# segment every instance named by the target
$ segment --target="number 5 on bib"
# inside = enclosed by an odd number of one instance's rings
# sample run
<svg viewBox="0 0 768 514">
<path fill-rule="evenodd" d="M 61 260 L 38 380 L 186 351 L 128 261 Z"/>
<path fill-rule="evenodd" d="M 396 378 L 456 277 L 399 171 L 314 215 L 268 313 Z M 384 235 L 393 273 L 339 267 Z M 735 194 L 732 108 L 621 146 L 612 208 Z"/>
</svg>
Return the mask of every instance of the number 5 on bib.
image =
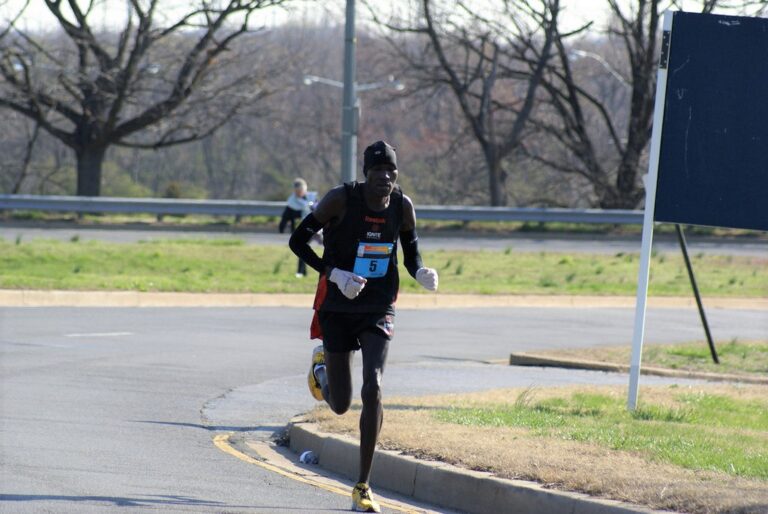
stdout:
<svg viewBox="0 0 768 514">
<path fill-rule="evenodd" d="M 367 278 L 377 278 L 384 277 L 387 272 L 393 247 L 393 243 L 369 243 L 361 242 L 358 247 L 353 272 L 358 275 Z"/>
</svg>

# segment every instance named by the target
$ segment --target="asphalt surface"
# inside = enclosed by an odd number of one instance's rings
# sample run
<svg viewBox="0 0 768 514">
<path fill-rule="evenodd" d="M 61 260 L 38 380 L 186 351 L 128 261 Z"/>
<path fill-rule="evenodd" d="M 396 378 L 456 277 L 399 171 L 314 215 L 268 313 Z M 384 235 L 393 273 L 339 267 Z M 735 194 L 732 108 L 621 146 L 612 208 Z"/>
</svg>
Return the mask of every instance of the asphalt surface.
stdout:
<svg viewBox="0 0 768 514">
<path fill-rule="evenodd" d="M 233 458 L 215 448 L 211 439 L 220 432 L 247 432 L 254 437 L 268 437 L 294 415 L 312 406 L 304 381 L 312 342 L 307 340 L 308 309 L 268 308 L 210 309 L 0 308 L 0 512 L 109 512 L 131 510 L 167 512 L 331 512 L 348 510 L 349 499 L 305 485 Z M 504 359 L 512 351 L 630 342 L 633 309 L 519 309 L 446 309 L 438 311 L 400 311 L 396 319 L 397 331 L 384 381 L 385 396 L 573 383 L 626 384 L 625 375 L 583 371 L 524 368 L 484 364 L 485 359 Z M 702 338 L 695 310 L 649 310 L 646 342 L 670 342 Z M 768 331 L 768 320 L 764 311 L 727 311 L 713 309 L 708 313 L 716 338 L 763 338 Z M 643 377 L 641 384 L 670 383 L 669 379 Z"/>
<path fill-rule="evenodd" d="M 485 236 L 468 233 L 445 234 L 441 233 L 424 233 L 419 241 L 422 249 L 474 250 L 479 248 L 491 250 L 505 250 L 510 248 L 514 251 L 525 252 L 586 253 L 610 254 L 634 252 L 640 253 L 640 234 L 633 236 L 620 236 L 600 234 L 515 233 L 504 236 Z M 104 228 L 93 227 L 49 226 L 45 228 L 28 224 L 0 222 L 0 237 L 9 241 L 40 239 L 70 240 L 75 237 L 81 240 L 99 240 L 123 243 L 164 239 L 187 238 L 238 238 L 249 244 L 287 245 L 288 235 L 269 232 L 253 232 L 238 230 L 165 229 L 150 227 L 140 229 L 127 226 Z M 687 240 L 690 253 L 768 257 L 768 239 L 746 238 L 706 238 L 689 236 Z M 663 234 L 654 237 L 654 250 L 664 253 L 680 253 L 679 244 L 674 236 Z"/>
</svg>

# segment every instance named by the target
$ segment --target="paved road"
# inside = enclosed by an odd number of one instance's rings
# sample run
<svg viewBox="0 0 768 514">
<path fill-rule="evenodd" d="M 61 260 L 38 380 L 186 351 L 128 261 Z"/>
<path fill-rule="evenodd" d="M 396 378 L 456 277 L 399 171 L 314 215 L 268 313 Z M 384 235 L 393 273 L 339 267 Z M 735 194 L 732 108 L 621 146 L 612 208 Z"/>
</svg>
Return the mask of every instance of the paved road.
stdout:
<svg viewBox="0 0 768 514">
<path fill-rule="evenodd" d="M 459 249 L 468 250 L 479 249 L 503 250 L 510 248 L 515 251 L 526 252 L 594 253 L 613 254 L 621 252 L 640 252 L 640 236 L 617 236 L 594 234 L 538 234 L 518 233 L 505 236 L 447 235 L 432 233 L 422 235 L 421 244 L 423 249 Z M 18 236 L 25 240 L 40 238 L 67 240 L 77 237 L 83 240 L 102 240 L 116 242 L 131 242 L 175 238 L 239 238 L 250 244 L 263 244 L 280 245 L 287 244 L 287 236 L 275 233 L 235 231 L 164 230 L 152 229 L 137 230 L 126 227 L 108 229 L 91 227 L 74 228 L 70 227 L 46 228 L 32 227 L 21 224 L 12 225 L 0 223 L 0 237 L 13 242 Z M 693 254 L 701 252 L 709 254 L 756 256 L 768 257 L 768 239 L 700 238 L 688 237 L 689 251 Z M 656 251 L 676 253 L 680 252 L 677 240 L 669 235 L 655 236 L 654 247 Z"/>
<path fill-rule="evenodd" d="M 305 388 L 305 372 L 311 343 L 306 340 L 307 309 L 136 309 L 8 308 L 0 310 L 0 513 L 55 512 L 82 513 L 136 510 L 166 512 L 333 512 L 348 509 L 348 499 L 283 478 L 222 453 L 211 442 L 218 431 L 249 431 L 252 437 L 267 436 L 291 416 L 312 405 Z M 474 309 L 470 310 L 402 311 L 397 315 L 398 333 L 385 378 L 385 394 L 392 395 L 568 383 L 627 383 L 624 376 L 605 373 L 518 368 L 480 364 L 485 359 L 504 358 L 510 351 L 630 341 L 632 309 L 598 310 L 556 309 Z M 701 337 L 693 310 L 651 310 L 648 322 L 648 341 L 675 341 Z M 711 311 L 712 331 L 720 338 L 765 336 L 768 320 L 762 311 Z M 642 384 L 667 382 L 649 377 Z"/>
</svg>

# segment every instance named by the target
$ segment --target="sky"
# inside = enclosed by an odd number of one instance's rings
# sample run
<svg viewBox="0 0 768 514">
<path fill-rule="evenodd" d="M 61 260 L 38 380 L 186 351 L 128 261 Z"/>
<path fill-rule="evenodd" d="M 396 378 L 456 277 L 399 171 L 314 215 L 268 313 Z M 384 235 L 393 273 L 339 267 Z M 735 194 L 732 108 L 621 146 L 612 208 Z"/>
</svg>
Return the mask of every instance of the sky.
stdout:
<svg viewBox="0 0 768 514">
<path fill-rule="evenodd" d="M 252 26 L 276 26 L 288 22 L 301 24 L 334 23 L 343 24 L 346 0 L 288 0 L 287 7 L 274 7 L 258 11 L 253 18 Z M 564 8 L 561 15 L 562 30 L 571 30 L 590 21 L 594 21 L 593 30 L 601 31 L 607 23 L 609 13 L 605 0 L 561 0 L 561 4 Z M 126 0 L 92 0 L 95 4 L 93 15 L 90 19 L 97 25 L 108 26 L 112 24 L 116 26 L 122 25 L 126 10 Z M 43 0 L 28 0 L 29 4 L 19 24 L 23 29 L 32 30 L 57 28 L 57 23 L 46 7 Z M 0 32 L 24 5 L 27 0 L 0 0 Z M 198 2 L 187 0 L 161 0 L 162 13 L 172 20 L 188 10 L 190 5 Z M 375 2 L 376 8 L 402 9 L 409 4 L 408 0 L 392 0 L 388 2 Z M 357 0 L 357 26 L 364 24 L 369 15 L 367 9 L 361 0 Z M 699 9 L 700 0 L 677 0 L 677 4 L 683 8 L 695 11 Z M 483 4 L 492 5 L 499 0 L 473 0 L 481 11 Z M 618 0 L 621 5 L 629 6 L 637 0 Z M 87 5 L 88 0 L 78 0 L 79 5 Z M 223 3 L 227 0 L 211 0 Z M 138 0 L 143 4 L 147 0 Z"/>
<path fill-rule="evenodd" d="M 309 23 L 324 19 L 336 20 L 340 23 L 344 18 L 345 0 L 326 0 L 322 1 L 294 0 L 289 9 L 279 8 L 266 9 L 258 15 L 254 21 L 256 25 L 279 25 L 286 22 L 305 21 Z M 589 19 L 602 23 L 606 20 L 605 0 L 561 0 L 566 7 L 564 14 L 567 24 L 575 26 Z M 29 0 L 29 4 L 20 25 L 27 29 L 56 28 L 56 21 L 45 6 L 43 0 Z M 118 14 L 125 11 L 125 0 L 97 0 L 92 19 L 107 25 L 116 20 L 122 21 L 123 17 Z M 0 0 L 0 27 L 6 26 L 8 22 L 25 4 L 25 0 Z M 184 12 L 192 2 L 180 0 L 162 0 L 163 10 L 171 17 L 176 13 Z M 367 14 L 362 2 L 358 2 L 357 15 L 359 21 L 363 21 Z M 405 2 L 396 0 L 388 3 L 378 3 L 377 6 L 382 5 L 402 6 Z M 87 5 L 86 1 L 80 1 L 79 5 Z M 485 0 L 479 0 L 480 5 Z"/>
</svg>

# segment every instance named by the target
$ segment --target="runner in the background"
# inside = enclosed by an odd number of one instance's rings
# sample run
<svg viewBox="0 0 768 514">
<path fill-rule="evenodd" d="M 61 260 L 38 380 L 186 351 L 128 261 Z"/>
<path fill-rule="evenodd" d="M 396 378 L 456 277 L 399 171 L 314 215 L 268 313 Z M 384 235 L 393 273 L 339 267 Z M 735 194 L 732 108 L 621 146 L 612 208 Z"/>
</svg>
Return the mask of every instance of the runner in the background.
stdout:
<svg viewBox="0 0 768 514">
<path fill-rule="evenodd" d="M 296 221 L 305 218 L 311 211 L 314 199 L 308 194 L 306 181 L 301 178 L 296 178 L 293 183 L 294 190 L 288 198 L 279 225 L 279 232 L 283 233 L 287 225 L 290 224 L 291 234 L 295 229 Z M 303 260 L 299 257 L 296 275 L 297 279 L 307 275 L 306 265 Z"/>
</svg>

